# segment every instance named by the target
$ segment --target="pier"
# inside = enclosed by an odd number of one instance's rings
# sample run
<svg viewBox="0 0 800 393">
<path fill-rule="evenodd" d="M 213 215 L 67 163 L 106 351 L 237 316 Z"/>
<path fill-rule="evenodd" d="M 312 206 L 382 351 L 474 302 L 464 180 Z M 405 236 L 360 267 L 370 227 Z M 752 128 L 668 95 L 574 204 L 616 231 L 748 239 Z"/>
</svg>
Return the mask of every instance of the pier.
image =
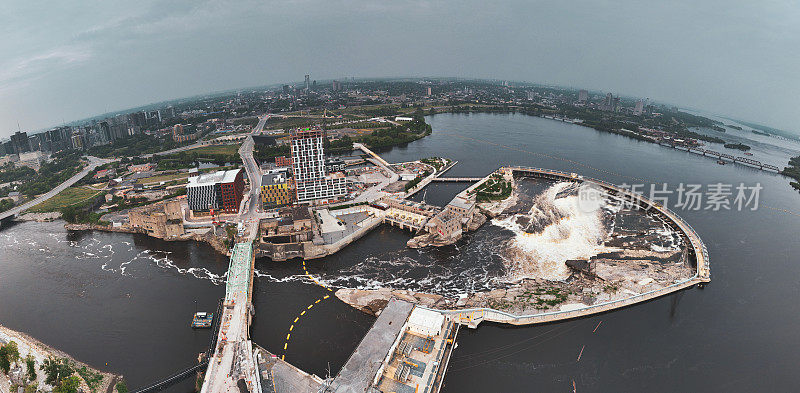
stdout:
<svg viewBox="0 0 800 393">
<path fill-rule="evenodd" d="M 389 302 L 336 377 L 324 388 L 323 392 L 346 393 L 378 392 L 431 393 L 439 392 L 452 352 L 460 325 L 441 312 L 421 308 L 411 303 L 393 298 Z"/>
</svg>

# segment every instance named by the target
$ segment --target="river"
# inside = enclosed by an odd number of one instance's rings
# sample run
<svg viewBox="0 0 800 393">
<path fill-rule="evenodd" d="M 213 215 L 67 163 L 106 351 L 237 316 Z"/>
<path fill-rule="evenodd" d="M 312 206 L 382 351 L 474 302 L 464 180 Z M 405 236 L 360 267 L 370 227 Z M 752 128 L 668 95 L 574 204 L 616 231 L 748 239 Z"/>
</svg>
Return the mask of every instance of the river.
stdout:
<svg viewBox="0 0 800 393">
<path fill-rule="evenodd" d="M 800 360 L 799 308 L 796 299 L 800 290 L 800 258 L 796 232 L 800 217 L 780 210 L 800 211 L 800 195 L 780 176 L 741 166 L 715 164 L 715 160 L 558 121 L 513 114 L 440 114 L 428 118 L 434 134 L 421 140 L 380 152 L 390 163 L 442 155 L 460 161 L 447 176 L 482 176 L 507 163 L 572 171 L 617 183 L 667 183 L 672 191 L 681 183 L 761 183 L 760 208 L 754 211 L 675 210 L 700 233 L 710 252 L 713 281 L 704 288 L 694 288 L 643 304 L 588 318 L 533 327 L 510 327 L 483 323 L 477 330 L 462 329 L 442 392 L 498 392 L 571 391 L 574 384 L 578 392 L 707 390 L 718 391 L 793 390 L 798 381 L 794 367 Z M 124 374 L 133 389 L 195 363 L 197 354 L 208 346 L 209 332 L 187 328 L 194 309 L 212 311 L 225 290 L 221 284 L 228 260 L 203 244 L 166 242 L 138 235 L 92 232 L 68 232 L 58 223 L 20 223 L 0 232 L 0 324 L 23 331 L 98 368 Z M 335 285 L 366 287 L 381 285 L 427 289 L 446 293 L 487 288 L 503 271 L 495 253 L 498 228 L 488 224 L 455 246 L 432 250 L 406 250 L 409 233 L 382 226 L 333 257 L 307 262 L 308 271 Z M 285 359 L 318 376 L 338 371 L 374 319 L 330 297 L 310 311 L 293 330 Z M 251 332 L 253 340 L 273 352 L 281 355 L 288 327 L 301 310 L 326 292 L 306 279 L 299 261 L 279 262 L 258 259 L 254 299 L 257 314 Z M 435 184 L 415 198 L 443 205 L 466 185 Z M 759 150 L 763 162 L 785 163 L 789 156 L 800 154 L 792 147 Z M 168 391 L 191 392 L 193 383 L 188 381 Z"/>
</svg>

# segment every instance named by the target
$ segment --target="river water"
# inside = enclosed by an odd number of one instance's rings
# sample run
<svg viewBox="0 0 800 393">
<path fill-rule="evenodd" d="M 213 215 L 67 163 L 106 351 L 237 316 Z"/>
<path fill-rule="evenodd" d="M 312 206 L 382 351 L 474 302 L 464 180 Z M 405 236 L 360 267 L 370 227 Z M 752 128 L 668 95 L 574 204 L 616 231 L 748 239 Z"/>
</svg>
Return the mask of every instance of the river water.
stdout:
<svg viewBox="0 0 800 393">
<path fill-rule="evenodd" d="M 800 362 L 800 305 L 800 262 L 797 232 L 800 222 L 800 195 L 780 176 L 740 166 L 715 164 L 715 160 L 561 122 L 515 114 L 444 114 L 427 118 L 435 132 L 422 140 L 380 152 L 390 163 L 442 155 L 460 161 L 447 176 L 482 176 L 507 163 L 565 170 L 618 183 L 666 183 L 672 191 L 681 183 L 762 184 L 758 211 L 675 210 L 695 228 L 709 247 L 713 283 L 621 310 L 578 320 L 531 327 L 511 327 L 483 323 L 477 330 L 462 329 L 442 392 L 497 392 L 572 391 L 574 382 L 577 391 L 793 391 L 799 380 L 794 366 Z M 209 332 L 187 328 L 194 309 L 212 311 L 224 293 L 223 280 L 228 261 L 203 244 L 166 242 L 137 235 L 93 232 L 68 232 L 58 223 L 20 223 L 0 232 L 0 324 L 23 331 L 98 368 L 124 374 L 133 389 L 195 363 L 197 354 L 208 346 Z M 505 271 L 497 252 L 502 229 L 488 224 L 455 246 L 432 250 L 406 250 L 409 233 L 382 226 L 332 257 L 307 262 L 308 270 L 330 284 L 355 287 L 386 285 L 451 293 L 490 288 Z M 285 359 L 318 376 L 338 371 L 374 319 L 330 297 L 315 307 L 294 328 Z M 258 259 L 254 299 L 257 314 L 251 332 L 253 340 L 276 354 L 283 354 L 284 339 L 293 318 L 327 291 L 305 279 L 300 261 L 276 262 Z M 776 146 L 758 148 L 763 162 L 785 163 L 800 148 L 775 139 Z M 435 184 L 415 198 L 442 205 L 466 185 Z M 169 391 L 190 392 L 193 384 L 189 380 Z"/>
</svg>

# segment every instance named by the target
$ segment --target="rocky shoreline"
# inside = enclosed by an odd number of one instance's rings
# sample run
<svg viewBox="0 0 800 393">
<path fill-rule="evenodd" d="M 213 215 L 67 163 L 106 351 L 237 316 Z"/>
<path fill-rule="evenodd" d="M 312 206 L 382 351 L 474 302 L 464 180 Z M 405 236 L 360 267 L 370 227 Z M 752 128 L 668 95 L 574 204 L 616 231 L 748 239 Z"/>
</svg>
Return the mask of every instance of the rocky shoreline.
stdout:
<svg viewBox="0 0 800 393">
<path fill-rule="evenodd" d="M 128 227 L 116 227 L 93 224 L 77 224 L 65 223 L 65 229 L 75 231 L 89 231 L 94 230 L 108 232 L 139 234 L 143 234 L 158 239 L 166 241 L 190 241 L 203 242 L 208 244 L 218 252 L 223 255 L 230 255 L 230 252 L 223 242 L 224 238 L 214 235 L 209 232 L 203 234 L 193 233 L 187 233 L 186 235 L 174 237 L 159 237 Z"/>
<path fill-rule="evenodd" d="M 90 387 L 77 370 L 74 374 L 82 378 L 80 386 L 83 392 L 102 393 L 112 393 L 116 385 L 124 380 L 122 376 L 107 372 L 103 372 L 75 359 L 62 351 L 55 349 L 37 340 L 24 333 L 15 331 L 0 325 L 0 345 L 13 341 L 17 344 L 21 361 L 19 367 L 12 367 L 8 376 L 0 372 L 0 390 L 11 392 L 11 386 L 21 386 L 25 384 L 36 384 L 38 391 L 50 391 L 53 387 L 45 383 L 46 374 L 39 368 L 47 358 L 66 359 L 76 369 L 86 368 L 82 372 L 102 376 L 101 380 Z M 34 359 L 36 366 L 36 380 L 27 382 L 26 366 L 24 360 L 28 355 Z"/>
</svg>

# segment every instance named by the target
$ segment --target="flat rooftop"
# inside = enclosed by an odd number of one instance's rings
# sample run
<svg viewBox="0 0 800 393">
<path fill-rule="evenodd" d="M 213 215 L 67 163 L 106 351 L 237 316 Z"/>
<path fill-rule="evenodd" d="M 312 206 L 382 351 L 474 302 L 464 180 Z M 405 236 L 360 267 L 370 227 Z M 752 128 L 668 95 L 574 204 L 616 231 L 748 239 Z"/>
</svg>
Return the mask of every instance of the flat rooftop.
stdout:
<svg viewBox="0 0 800 393">
<path fill-rule="evenodd" d="M 220 183 L 229 183 L 234 182 L 241 169 L 232 169 L 234 170 L 222 171 L 218 171 L 188 178 L 188 182 L 187 187 L 193 187 L 202 186 Z"/>
<path fill-rule="evenodd" d="M 400 334 L 414 307 L 413 303 L 395 299 L 391 299 L 371 328 L 333 381 L 331 387 L 332 391 L 338 393 L 364 393 L 371 385 L 394 342 Z"/>
</svg>

